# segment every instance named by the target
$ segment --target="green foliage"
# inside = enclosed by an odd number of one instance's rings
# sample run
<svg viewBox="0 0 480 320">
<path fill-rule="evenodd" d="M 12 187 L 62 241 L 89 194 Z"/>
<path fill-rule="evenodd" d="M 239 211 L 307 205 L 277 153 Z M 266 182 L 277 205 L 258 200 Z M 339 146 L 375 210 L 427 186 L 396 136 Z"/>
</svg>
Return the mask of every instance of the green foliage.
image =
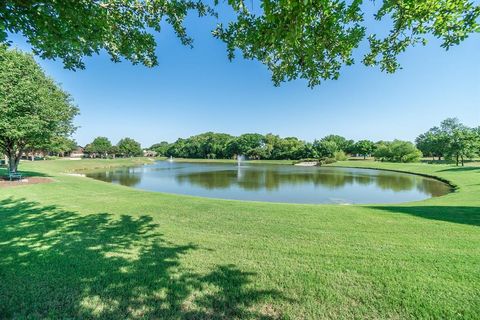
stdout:
<svg viewBox="0 0 480 320">
<path fill-rule="evenodd" d="M 353 64 L 352 52 L 359 44 L 365 35 L 365 28 L 360 24 L 363 19 L 360 9 L 361 1 L 354 1 L 349 4 L 332 0 L 324 1 L 277 1 L 267 0 L 261 1 L 263 12 L 259 15 L 248 11 L 242 0 L 238 0 L 231 3 L 237 14 L 236 20 L 224 27 L 221 23 L 214 32 L 214 36 L 226 42 L 230 60 L 235 57 L 235 50 L 240 49 L 246 59 L 256 59 L 265 64 L 272 73 L 272 79 L 275 85 L 279 85 L 283 81 L 299 78 L 307 79 L 310 87 L 319 84 L 321 79 L 338 79 L 342 65 L 349 65 Z"/>
<path fill-rule="evenodd" d="M 375 15 L 376 20 L 391 20 L 394 26 L 384 38 L 372 33 L 368 38 L 370 45 L 370 52 L 364 58 L 363 62 L 367 65 L 379 65 L 381 69 L 391 73 L 396 71 L 400 66 L 397 60 L 397 56 L 411 46 L 418 44 L 425 45 L 432 36 L 442 41 L 441 46 L 447 50 L 451 47 L 457 45 L 464 40 L 471 34 L 478 33 L 480 29 L 479 23 L 480 7 L 476 1 L 462 0 L 430 0 L 418 1 L 412 0 L 406 1 L 384 0 L 382 6 Z"/>
<path fill-rule="evenodd" d="M 131 157 L 137 156 L 141 156 L 143 153 L 143 151 L 139 142 L 138 142 L 133 139 L 127 137 L 120 140 L 117 145 L 118 149 L 118 153 L 124 156 Z"/>
<path fill-rule="evenodd" d="M 169 148 L 169 143 L 165 141 L 162 141 L 162 142 L 152 145 L 149 149 L 156 152 L 158 156 L 167 156 L 167 152 Z"/>
<path fill-rule="evenodd" d="M 321 139 L 323 140 L 315 140 L 313 143 L 313 147 L 315 148 L 316 152 L 320 158 L 334 158 L 335 153 L 339 150 L 339 146 L 333 141 L 329 140 L 325 140 Z"/>
<path fill-rule="evenodd" d="M 404 1 L 388 0 L 380 1 L 380 8 L 372 13 L 362 0 L 304 0 L 300 1 L 278 0 L 262 0 L 251 4 L 261 10 L 248 9 L 249 2 L 242 0 L 229 0 L 228 4 L 234 10 L 232 19 L 219 23 L 213 32 L 213 36 L 225 42 L 229 59 L 234 59 L 236 51 L 242 52 L 244 58 L 259 60 L 271 71 L 274 84 L 299 78 L 307 80 L 310 87 L 320 84 L 323 80 L 339 78 L 342 67 L 352 65 L 361 42 L 367 38 L 369 42 L 369 49 L 364 53 L 362 61 L 365 65 L 378 66 L 387 72 L 395 72 L 400 66 L 396 58 L 409 47 L 419 44 L 426 44 L 428 38 L 438 38 L 445 49 L 459 44 L 470 35 L 479 32 L 480 7 L 477 1 L 467 0 L 408 0 Z M 132 0 L 22 1 L 7 0 L 0 3 L 0 43 L 8 41 L 9 33 L 19 33 L 25 36 L 37 55 L 50 59 L 60 58 L 66 67 L 72 69 L 84 67 L 83 57 L 97 54 L 104 49 L 116 63 L 123 59 L 149 66 L 158 65 L 154 32 L 160 32 L 162 22 L 168 23 L 184 45 L 191 46 L 193 41 L 187 34 L 184 21 L 189 11 L 194 11 L 200 16 L 217 16 L 206 0 L 152 0 L 136 1 Z M 382 27 L 378 33 L 367 34 L 367 25 L 375 18 Z M 219 5 L 219 0 L 213 0 L 214 5 Z M 390 29 L 383 26 L 391 23 Z"/>
<path fill-rule="evenodd" d="M 75 129 L 72 122 L 74 117 L 78 114 L 78 109 L 73 105 L 69 94 L 63 91 L 52 79 L 48 77 L 34 60 L 32 56 L 17 50 L 10 50 L 0 45 L 0 153 L 5 153 L 9 159 L 10 171 L 16 171 L 18 163 L 23 152 L 28 149 L 40 149 L 52 143 L 66 139 Z"/>
<path fill-rule="evenodd" d="M 346 161 L 348 159 L 347 156 L 343 150 L 339 150 L 334 153 L 334 157 L 336 161 Z"/>
<path fill-rule="evenodd" d="M 246 155 L 250 157 L 258 159 L 262 157 L 267 157 L 267 149 L 262 147 L 265 147 L 264 141 L 264 137 L 260 134 L 256 133 L 246 133 L 248 134 L 243 134 L 236 138 L 231 140 L 229 146 L 230 151 L 237 155 Z"/>
<path fill-rule="evenodd" d="M 338 147 L 339 150 L 344 152 L 345 153 L 351 153 L 353 148 L 354 142 L 353 140 L 348 140 L 344 137 L 339 135 L 328 135 L 321 139 L 323 141 L 330 141 L 335 142 L 335 143 Z"/>
<path fill-rule="evenodd" d="M 77 148 L 77 144 L 76 141 L 64 136 L 54 136 L 44 147 L 40 148 L 51 154 L 59 155 L 63 156 L 67 153 L 71 152 Z"/>
<path fill-rule="evenodd" d="M 169 156 L 187 158 L 228 158 L 227 153 L 228 145 L 231 141 L 233 137 L 227 134 L 208 132 L 202 134 L 190 137 L 186 139 L 179 139 L 173 144 L 169 145 L 164 155 Z"/>
<path fill-rule="evenodd" d="M 438 127 L 434 127 L 425 133 L 418 136 L 415 141 L 418 149 L 422 151 L 425 156 L 438 157 L 439 160 L 446 154 L 448 145 L 448 135 Z"/>
<path fill-rule="evenodd" d="M 170 156 L 180 158 L 226 159 L 233 159 L 242 154 L 250 159 L 291 160 L 296 160 L 306 158 L 335 158 L 336 151 L 341 151 L 331 137 L 328 139 L 316 140 L 315 143 L 308 143 L 295 137 L 288 137 L 284 138 L 270 133 L 265 135 L 254 133 L 243 134 L 237 137 L 219 133 L 208 132 L 184 139 L 181 138 L 171 144 L 164 142 L 152 145 L 151 149 L 158 152 L 161 156 Z M 354 142 L 341 137 L 342 146 L 346 147 Z"/>
<path fill-rule="evenodd" d="M 111 153 L 112 149 L 112 145 L 110 141 L 107 137 L 98 137 L 94 139 L 92 143 L 88 144 L 85 148 L 85 152 L 90 154 L 94 158 L 98 156 L 103 157 L 107 157 L 109 153 Z"/>
<path fill-rule="evenodd" d="M 316 1 L 312 0 L 298 1 L 285 1 L 265 0 L 261 1 L 262 13 L 249 11 L 245 0 L 234 0 L 229 2 L 237 14 L 236 20 L 225 26 L 220 24 L 214 32 L 216 37 L 226 42 L 229 58 L 233 59 L 238 48 L 246 59 L 257 59 L 266 65 L 272 73 L 272 80 L 276 86 L 284 81 L 300 78 L 307 80 L 310 87 L 317 85 L 323 80 L 339 78 L 341 67 L 354 63 L 354 53 L 366 36 L 366 19 L 362 0 L 345 1 L 334 0 Z M 449 0 L 401 1 L 383 0 L 380 8 L 373 16 L 384 25 L 384 20 L 394 22 L 390 30 L 382 30 L 386 36 L 368 34 L 370 49 L 364 56 L 363 63 L 370 66 L 379 66 L 383 71 L 394 72 L 400 67 L 396 57 L 409 47 L 419 43 L 424 45 L 431 36 L 442 39 L 442 47 L 447 49 L 458 44 L 473 33 L 479 32 L 480 6 L 471 0 Z"/>
<path fill-rule="evenodd" d="M 470 128 L 465 127 L 461 127 L 454 130 L 451 135 L 449 141 L 447 152 L 447 157 L 455 159 L 457 165 L 461 164 L 463 167 L 465 159 L 471 159 L 479 154 L 480 139 L 477 133 Z"/>
<path fill-rule="evenodd" d="M 370 155 L 375 151 L 376 147 L 375 143 L 373 141 L 367 140 L 360 140 L 355 143 L 352 147 L 353 154 L 354 153 L 359 154 L 365 158 Z"/>
<path fill-rule="evenodd" d="M 282 138 L 277 135 L 273 135 L 272 133 L 265 135 L 264 140 L 264 149 L 266 149 L 266 154 L 269 155 L 268 159 L 281 160 L 294 159 L 298 159 L 302 157 L 304 152 L 305 146 L 305 142 L 300 140 L 295 137 L 290 137 Z"/>
<path fill-rule="evenodd" d="M 408 141 L 395 140 L 391 142 L 381 142 L 377 144 L 377 147 L 374 153 L 374 157 L 378 160 L 382 161 L 399 162 L 403 163 L 418 162 L 422 156 L 421 151 L 416 148 L 414 144 Z"/>
<path fill-rule="evenodd" d="M 470 159 L 480 154 L 480 133 L 478 128 L 469 128 L 459 122 L 459 120 L 455 118 L 448 118 L 441 122 L 440 127 L 433 127 L 427 132 L 416 138 L 417 147 L 428 155 L 440 157 L 444 156 L 450 159 L 454 159 L 457 165 L 461 164 L 464 165 L 464 159 Z"/>
<path fill-rule="evenodd" d="M 313 159 L 317 159 L 319 156 L 317 151 L 313 143 L 308 142 L 304 144 L 304 149 L 300 158 L 309 159 L 307 158 Z"/>
<path fill-rule="evenodd" d="M 98 53 L 102 50 L 106 50 L 110 56 L 112 61 L 119 62 L 122 58 L 130 61 L 134 64 L 142 64 L 150 67 L 159 64 L 155 55 L 156 43 L 152 32 L 160 32 L 162 21 L 166 22 L 172 27 L 182 44 L 192 46 L 192 40 L 187 34 L 183 23 L 189 10 L 194 10 L 201 16 L 214 14 L 211 9 L 200 1 L 184 0 L 169 1 L 163 0 L 148 0 L 144 1 L 122 0 L 114 0 L 92 1 L 88 0 L 60 1 L 51 0 L 43 1 L 15 1 L 7 0 L 0 3 L 0 43 L 6 41 L 8 36 L 6 32 L 23 34 L 27 38 L 35 53 L 43 58 L 52 59 L 59 58 L 63 60 L 65 67 L 71 69 L 84 68 L 83 57 Z"/>
</svg>

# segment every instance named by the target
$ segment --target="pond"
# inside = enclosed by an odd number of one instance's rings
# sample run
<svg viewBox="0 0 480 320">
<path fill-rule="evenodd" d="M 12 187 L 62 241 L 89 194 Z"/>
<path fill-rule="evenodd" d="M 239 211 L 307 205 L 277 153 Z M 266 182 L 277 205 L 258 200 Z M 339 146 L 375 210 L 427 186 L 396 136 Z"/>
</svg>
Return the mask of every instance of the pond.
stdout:
<svg viewBox="0 0 480 320">
<path fill-rule="evenodd" d="M 272 202 L 318 204 L 348 204 L 393 203 L 416 201 L 448 194 L 451 190 L 450 186 L 438 180 L 417 175 L 387 171 L 355 168 L 327 167 L 304 167 L 289 165 L 262 165 L 245 163 L 244 165 L 211 163 L 194 163 L 159 161 L 152 165 L 111 169 L 107 171 L 86 173 L 87 177 L 145 190 L 214 198 Z"/>
</svg>

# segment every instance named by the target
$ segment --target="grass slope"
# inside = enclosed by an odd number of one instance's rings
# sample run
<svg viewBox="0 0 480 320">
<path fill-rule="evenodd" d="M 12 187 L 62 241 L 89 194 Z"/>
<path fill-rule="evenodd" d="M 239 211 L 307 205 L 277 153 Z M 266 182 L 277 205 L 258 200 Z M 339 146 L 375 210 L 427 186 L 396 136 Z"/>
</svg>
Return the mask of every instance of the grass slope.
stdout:
<svg viewBox="0 0 480 320">
<path fill-rule="evenodd" d="M 289 318 L 293 319 L 410 318 L 480 319 L 480 168 L 419 164 L 390 164 L 358 161 L 341 163 L 336 165 L 380 168 L 434 175 L 450 181 L 457 186 L 457 191 L 446 196 L 408 204 L 351 206 L 275 204 L 206 199 L 141 191 L 62 173 L 73 169 L 126 165 L 148 161 L 144 159 L 119 159 L 121 160 L 48 161 L 22 164 L 20 169 L 54 178 L 55 183 L 0 189 L 0 318 L 157 318 L 180 319 Z"/>
</svg>

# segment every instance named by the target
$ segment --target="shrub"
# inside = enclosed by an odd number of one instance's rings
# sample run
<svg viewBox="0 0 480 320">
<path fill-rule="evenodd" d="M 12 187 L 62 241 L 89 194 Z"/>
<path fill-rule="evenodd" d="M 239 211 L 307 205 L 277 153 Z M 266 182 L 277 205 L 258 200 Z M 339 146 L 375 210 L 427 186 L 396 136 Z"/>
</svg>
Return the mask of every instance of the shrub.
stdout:
<svg viewBox="0 0 480 320">
<path fill-rule="evenodd" d="M 336 161 L 343 161 L 347 160 L 347 157 L 344 151 L 340 150 L 341 151 L 337 151 L 334 153 L 334 157 Z"/>
<path fill-rule="evenodd" d="M 378 144 L 374 156 L 376 160 L 384 161 L 399 162 L 407 163 L 408 162 L 417 162 L 422 156 L 421 151 L 417 149 L 413 143 L 407 141 L 395 140 L 392 142 L 383 142 Z"/>
<path fill-rule="evenodd" d="M 335 163 L 337 160 L 335 158 L 331 158 L 327 157 L 326 158 L 322 158 L 319 160 L 319 164 L 322 165 Z"/>
</svg>

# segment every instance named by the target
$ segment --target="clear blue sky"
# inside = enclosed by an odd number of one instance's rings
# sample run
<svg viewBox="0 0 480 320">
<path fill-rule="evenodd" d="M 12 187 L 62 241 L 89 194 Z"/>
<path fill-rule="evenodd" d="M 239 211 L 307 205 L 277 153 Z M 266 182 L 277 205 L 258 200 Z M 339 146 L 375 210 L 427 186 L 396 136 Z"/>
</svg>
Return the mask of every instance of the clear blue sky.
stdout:
<svg viewBox="0 0 480 320">
<path fill-rule="evenodd" d="M 158 51 L 160 66 L 150 69 L 125 62 L 115 64 L 104 54 L 86 59 L 87 68 L 76 72 L 64 70 L 61 62 L 38 60 L 48 74 L 61 83 L 64 89 L 71 93 L 81 112 L 75 122 L 80 127 L 73 137 L 83 146 L 97 136 L 107 136 L 115 143 L 122 137 L 131 137 L 139 141 L 146 147 L 163 140 L 170 141 L 207 131 L 223 132 L 235 135 L 248 132 L 273 133 L 283 136 L 295 136 L 309 141 L 333 133 L 356 139 L 388 140 L 396 138 L 410 140 L 448 117 L 458 117 L 465 125 L 480 126 L 480 64 L 478 60 L 480 37 L 475 36 L 447 52 L 439 47 L 438 41 L 431 41 L 428 46 L 411 48 L 399 58 L 404 69 L 392 75 L 359 65 L 344 68 L 340 80 L 325 82 L 312 90 L 301 80 L 285 83 L 280 87 L 273 86 L 267 69 L 258 62 L 244 60 L 240 57 L 230 63 L 226 56 L 225 45 L 211 36 L 210 31 L 215 25 L 215 19 L 191 17 L 187 22 L 188 32 L 195 40 L 193 50 L 183 46 L 167 26 L 158 37 Z M 18 48 L 29 49 L 19 36 L 11 37 Z"/>
</svg>

